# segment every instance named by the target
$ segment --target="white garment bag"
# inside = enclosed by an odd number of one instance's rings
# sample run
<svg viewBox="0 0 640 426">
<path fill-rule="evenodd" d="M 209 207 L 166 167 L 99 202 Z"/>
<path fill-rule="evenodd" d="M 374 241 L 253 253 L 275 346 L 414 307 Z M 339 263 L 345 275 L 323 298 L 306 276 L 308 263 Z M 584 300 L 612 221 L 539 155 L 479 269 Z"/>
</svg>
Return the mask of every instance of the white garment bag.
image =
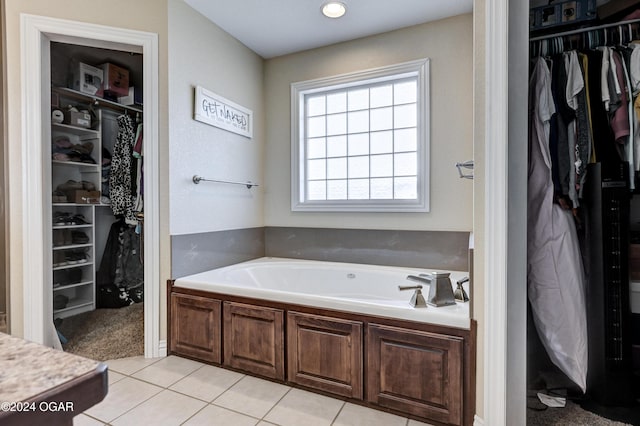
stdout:
<svg viewBox="0 0 640 426">
<path fill-rule="evenodd" d="M 564 210 L 553 201 L 554 192 L 549 144 L 549 121 L 555 110 L 551 89 L 551 78 L 549 69 L 543 58 L 538 58 L 530 82 L 531 115 L 529 149 L 528 202 L 528 295 L 532 308 L 534 321 L 541 340 L 552 362 L 585 392 L 588 360 L 587 329 L 585 298 L 585 279 L 575 226 L 571 211 Z"/>
</svg>

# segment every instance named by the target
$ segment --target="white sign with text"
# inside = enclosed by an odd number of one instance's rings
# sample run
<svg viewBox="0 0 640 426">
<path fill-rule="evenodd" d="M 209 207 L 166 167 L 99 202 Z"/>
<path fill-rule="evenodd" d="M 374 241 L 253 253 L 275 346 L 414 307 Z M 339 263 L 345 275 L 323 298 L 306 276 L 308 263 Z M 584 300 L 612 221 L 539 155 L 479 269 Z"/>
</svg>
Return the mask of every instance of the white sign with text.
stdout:
<svg viewBox="0 0 640 426">
<path fill-rule="evenodd" d="M 251 138 L 253 135 L 252 111 L 239 105 L 200 86 L 196 86 L 195 92 L 194 119 L 213 126 Z"/>
</svg>

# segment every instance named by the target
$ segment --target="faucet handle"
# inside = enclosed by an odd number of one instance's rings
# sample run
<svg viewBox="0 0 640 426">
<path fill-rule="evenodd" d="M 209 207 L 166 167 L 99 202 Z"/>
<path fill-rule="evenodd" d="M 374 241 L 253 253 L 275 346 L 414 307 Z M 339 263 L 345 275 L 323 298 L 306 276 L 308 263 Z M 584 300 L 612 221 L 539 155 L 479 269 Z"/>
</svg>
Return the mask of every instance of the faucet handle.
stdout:
<svg viewBox="0 0 640 426">
<path fill-rule="evenodd" d="M 405 286 L 399 285 L 398 288 L 400 291 L 411 290 L 415 290 L 413 295 L 409 302 L 410 305 L 415 308 L 422 307 L 427 307 L 427 305 L 421 290 L 423 286 L 420 284 L 410 286 Z"/>
<path fill-rule="evenodd" d="M 399 285 L 398 288 L 400 291 L 411 290 L 419 290 L 423 288 L 423 286 L 419 284 L 417 285 L 409 286 L 405 286 Z"/>
<path fill-rule="evenodd" d="M 462 302 L 468 302 L 469 298 L 466 292 L 463 287 L 463 284 L 469 281 L 469 277 L 464 277 L 456 282 L 457 286 L 457 287 L 454 293 L 454 298 L 459 301 Z"/>
</svg>

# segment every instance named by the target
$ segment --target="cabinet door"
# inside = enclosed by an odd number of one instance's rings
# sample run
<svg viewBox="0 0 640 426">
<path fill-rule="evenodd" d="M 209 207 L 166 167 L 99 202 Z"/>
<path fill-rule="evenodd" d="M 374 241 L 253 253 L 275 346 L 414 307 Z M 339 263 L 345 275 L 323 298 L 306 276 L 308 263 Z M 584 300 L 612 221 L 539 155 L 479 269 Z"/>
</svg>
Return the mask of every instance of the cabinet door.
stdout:
<svg viewBox="0 0 640 426">
<path fill-rule="evenodd" d="M 298 384 L 352 398 L 362 399 L 363 362 L 362 343 L 362 323 L 358 322 L 293 312 L 289 312 L 287 318 L 287 326 L 288 380 Z"/>
<path fill-rule="evenodd" d="M 228 366 L 274 379 L 284 380 L 284 316 L 282 310 L 261 307 L 231 302 L 224 302 L 224 364 Z"/>
<path fill-rule="evenodd" d="M 171 293 L 171 336 L 170 351 L 176 353 L 215 363 L 221 363 L 221 301 L 202 297 Z"/>
<path fill-rule="evenodd" d="M 461 425 L 463 417 L 463 338 L 372 324 L 368 326 L 367 349 L 367 398 L 369 402 L 447 424 Z"/>
</svg>

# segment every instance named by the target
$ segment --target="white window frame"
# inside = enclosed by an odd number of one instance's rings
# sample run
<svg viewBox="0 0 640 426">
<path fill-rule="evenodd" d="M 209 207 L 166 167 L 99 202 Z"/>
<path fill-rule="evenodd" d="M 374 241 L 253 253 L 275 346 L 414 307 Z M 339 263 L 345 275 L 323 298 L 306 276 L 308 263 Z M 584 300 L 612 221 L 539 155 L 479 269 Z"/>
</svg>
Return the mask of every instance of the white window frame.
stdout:
<svg viewBox="0 0 640 426">
<path fill-rule="evenodd" d="M 329 212 L 429 212 L 429 206 L 430 123 L 429 98 L 429 58 L 404 63 L 324 78 L 292 83 L 291 89 L 291 211 Z M 366 84 L 372 85 L 383 81 L 417 76 L 417 131 L 418 135 L 417 146 L 417 199 L 321 200 L 307 200 L 304 192 L 306 187 L 305 168 L 305 96 L 315 93 L 326 92 Z"/>
</svg>

